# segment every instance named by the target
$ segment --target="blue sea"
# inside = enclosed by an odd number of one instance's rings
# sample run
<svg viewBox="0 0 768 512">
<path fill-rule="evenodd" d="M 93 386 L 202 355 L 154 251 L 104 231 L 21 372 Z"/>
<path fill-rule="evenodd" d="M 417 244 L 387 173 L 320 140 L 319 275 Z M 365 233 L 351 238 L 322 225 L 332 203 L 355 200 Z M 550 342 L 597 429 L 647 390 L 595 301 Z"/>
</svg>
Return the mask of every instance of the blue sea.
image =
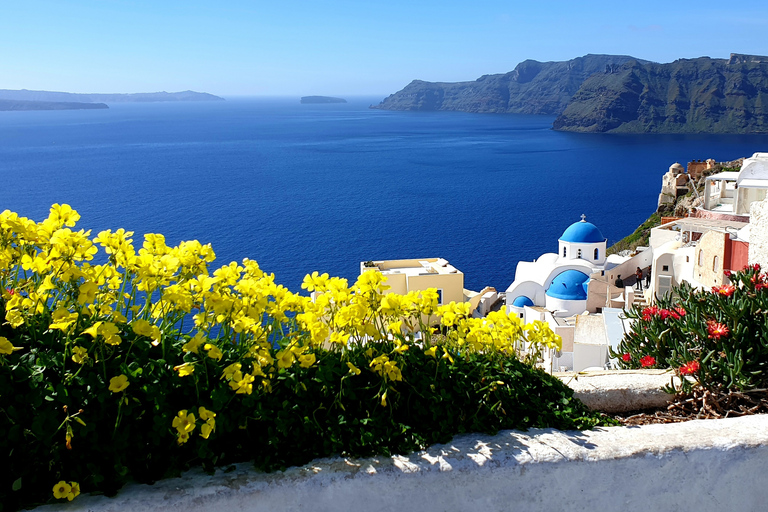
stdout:
<svg viewBox="0 0 768 512">
<path fill-rule="evenodd" d="M 107 110 L 20 112 L 0 112 L 0 206 L 39 221 L 53 203 L 69 203 L 83 215 L 79 225 L 94 232 L 122 227 L 135 232 L 134 241 L 140 246 L 143 233 L 163 233 L 170 245 L 193 238 L 213 245 L 219 265 L 249 257 L 291 289 L 298 291 L 304 274 L 317 270 L 355 280 L 362 260 L 443 257 L 465 273 L 465 286 L 476 291 L 487 285 L 503 290 L 513 281 L 516 263 L 556 251 L 559 234 L 582 214 L 599 227 L 610 244 L 628 235 L 655 210 L 662 177 L 672 163 L 700 159 L 730 160 L 768 149 L 768 136 L 688 135 L 620 135 L 559 133 L 551 130 L 552 116 L 395 112 L 368 109 L 382 98 L 353 98 L 347 104 L 301 105 L 297 98 L 230 98 L 223 103 L 114 104 Z"/>
</svg>

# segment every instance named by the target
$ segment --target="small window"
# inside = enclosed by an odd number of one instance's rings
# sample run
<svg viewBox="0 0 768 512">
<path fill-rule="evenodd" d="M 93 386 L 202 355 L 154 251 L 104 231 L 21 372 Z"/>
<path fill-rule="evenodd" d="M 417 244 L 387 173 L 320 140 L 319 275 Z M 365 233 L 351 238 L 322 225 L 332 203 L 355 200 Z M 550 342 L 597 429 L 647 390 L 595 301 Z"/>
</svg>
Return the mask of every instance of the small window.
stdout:
<svg viewBox="0 0 768 512">
<path fill-rule="evenodd" d="M 713 259 L 713 271 L 717 271 L 718 270 L 719 260 L 718 256 L 716 254 Z"/>
<path fill-rule="evenodd" d="M 443 305 L 443 289 L 437 289 L 438 299 L 438 305 Z"/>
<path fill-rule="evenodd" d="M 688 256 L 686 256 L 686 262 L 689 262 L 690 261 L 690 257 Z"/>
<path fill-rule="evenodd" d="M 664 272 L 668 272 L 669 271 L 669 267 L 668 265 L 664 265 L 663 264 L 662 269 Z"/>
<path fill-rule="evenodd" d="M 522 319 L 524 315 L 523 313 L 519 313 L 519 317 Z"/>
<path fill-rule="evenodd" d="M 698 266 L 702 266 L 703 264 L 703 251 L 701 250 L 699 250 L 698 257 Z"/>
<path fill-rule="evenodd" d="M 599 258 L 599 250 L 600 249 L 596 248 L 594 250 L 594 260 L 598 260 Z"/>
</svg>

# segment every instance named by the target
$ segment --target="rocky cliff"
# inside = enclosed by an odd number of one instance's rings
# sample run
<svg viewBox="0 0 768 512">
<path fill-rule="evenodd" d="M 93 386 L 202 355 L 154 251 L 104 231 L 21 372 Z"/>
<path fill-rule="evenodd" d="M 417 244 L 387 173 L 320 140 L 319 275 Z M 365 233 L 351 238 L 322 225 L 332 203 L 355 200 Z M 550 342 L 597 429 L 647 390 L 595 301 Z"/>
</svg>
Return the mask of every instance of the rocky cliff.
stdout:
<svg viewBox="0 0 768 512">
<path fill-rule="evenodd" d="M 579 132 L 674 133 L 768 133 L 768 57 L 732 54 L 730 60 L 705 58 L 683 59 L 667 64 L 630 61 L 614 72 L 594 74 L 584 81 L 563 112 L 554 122 L 553 129 Z"/>
<path fill-rule="evenodd" d="M 588 55 L 567 61 L 553 62 L 542 62 L 527 60 L 517 65 L 513 71 L 505 74 L 485 75 L 474 81 L 453 83 L 429 82 L 415 80 L 400 91 L 391 95 L 374 108 L 393 110 L 432 111 L 436 110 L 487 113 L 512 113 L 557 115 L 563 111 L 573 95 L 587 78 L 596 73 L 609 75 L 621 69 L 623 64 L 631 61 L 645 63 L 628 56 L 600 55 Z"/>
</svg>

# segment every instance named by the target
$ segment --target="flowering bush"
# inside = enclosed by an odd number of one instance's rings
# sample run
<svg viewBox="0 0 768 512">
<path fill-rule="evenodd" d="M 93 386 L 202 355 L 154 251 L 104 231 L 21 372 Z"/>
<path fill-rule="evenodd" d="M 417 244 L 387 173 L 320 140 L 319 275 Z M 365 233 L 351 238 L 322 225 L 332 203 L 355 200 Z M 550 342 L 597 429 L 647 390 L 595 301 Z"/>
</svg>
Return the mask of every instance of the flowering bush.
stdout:
<svg viewBox="0 0 768 512">
<path fill-rule="evenodd" d="M 695 290 L 685 283 L 676 289 L 675 293 L 658 301 L 658 305 L 628 312 L 628 316 L 635 319 L 632 329 L 626 334 L 617 351 L 612 354 L 623 368 L 655 367 L 672 368 L 680 375 L 692 376 L 700 386 L 710 390 L 742 390 L 767 387 L 768 378 L 768 277 L 757 264 L 739 272 L 727 274 L 733 284 L 714 287 L 710 290 Z M 690 385 L 684 380 L 683 389 L 689 391 Z"/>
<path fill-rule="evenodd" d="M 472 318 L 467 304 L 439 305 L 436 290 L 404 295 L 388 294 L 384 276 L 374 270 L 363 273 L 354 285 L 318 272 L 306 276 L 302 288 L 312 293 L 312 298 L 288 291 L 250 259 L 208 271 L 216 256 L 210 246 L 194 241 L 168 248 L 162 235 L 148 234 L 137 252 L 128 231 L 103 231 L 91 240 L 90 232 L 73 229 L 80 215 L 66 205 L 54 205 L 48 218 L 38 223 L 7 211 L 0 213 L 0 388 L 0 452 L 0 510 L 49 499 L 74 499 L 82 490 L 113 493 L 129 479 L 151 482 L 195 465 L 206 467 L 253 459 L 258 467 L 271 470 L 334 454 L 355 455 L 402 453 L 449 440 L 455 433 L 529 427 L 588 428 L 604 421 L 577 401 L 565 385 L 532 366 L 542 349 L 559 347 L 560 339 L 542 322 L 523 326 L 516 316 L 497 311 L 486 318 Z M 99 247 L 106 253 L 98 263 Z"/>
</svg>

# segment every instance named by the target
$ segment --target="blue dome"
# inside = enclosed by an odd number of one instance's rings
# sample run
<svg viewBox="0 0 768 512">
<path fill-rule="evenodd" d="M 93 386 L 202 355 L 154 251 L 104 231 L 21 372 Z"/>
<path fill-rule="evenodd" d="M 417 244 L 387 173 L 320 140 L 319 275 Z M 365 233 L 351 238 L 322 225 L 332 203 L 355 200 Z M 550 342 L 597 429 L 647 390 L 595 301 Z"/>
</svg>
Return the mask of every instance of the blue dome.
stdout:
<svg viewBox="0 0 768 512">
<path fill-rule="evenodd" d="M 586 300 L 587 296 L 586 289 L 586 285 L 589 280 L 589 276 L 577 270 L 566 270 L 555 277 L 545 295 L 555 298 L 565 300 Z"/>
<path fill-rule="evenodd" d="M 591 223 L 582 220 L 573 224 L 566 229 L 559 240 L 561 241 L 575 243 L 594 243 L 605 242 L 605 238 L 596 226 Z"/>
<path fill-rule="evenodd" d="M 512 304 L 514 307 L 518 307 L 521 308 L 525 306 L 534 306 L 534 303 L 529 297 L 522 295 L 515 298 Z"/>
</svg>

